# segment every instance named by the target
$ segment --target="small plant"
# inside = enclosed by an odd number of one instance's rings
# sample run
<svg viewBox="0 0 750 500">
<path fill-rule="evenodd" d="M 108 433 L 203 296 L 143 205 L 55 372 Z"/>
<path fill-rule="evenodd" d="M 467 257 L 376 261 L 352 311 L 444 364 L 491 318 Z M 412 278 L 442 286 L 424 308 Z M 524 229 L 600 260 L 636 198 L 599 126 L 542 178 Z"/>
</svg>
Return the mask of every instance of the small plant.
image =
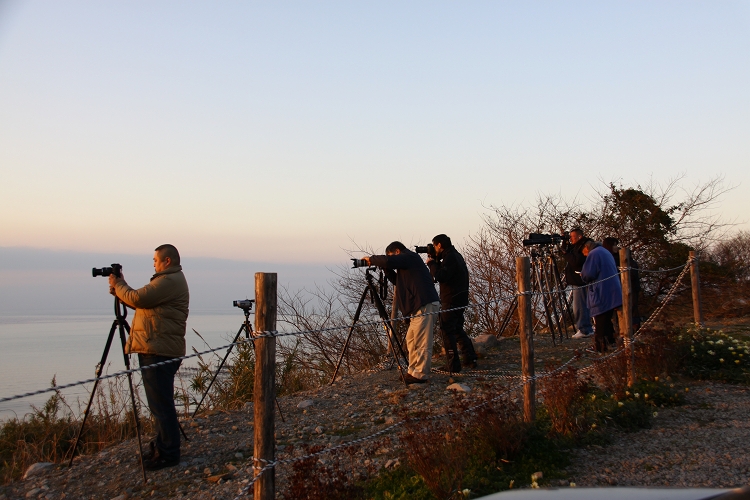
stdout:
<svg viewBox="0 0 750 500">
<path fill-rule="evenodd" d="M 749 384 L 750 380 L 750 342 L 737 339 L 722 332 L 704 328 L 692 327 L 679 334 L 676 339 L 682 362 L 682 371 L 692 378 L 708 380 L 718 380 L 727 382 Z"/>
</svg>

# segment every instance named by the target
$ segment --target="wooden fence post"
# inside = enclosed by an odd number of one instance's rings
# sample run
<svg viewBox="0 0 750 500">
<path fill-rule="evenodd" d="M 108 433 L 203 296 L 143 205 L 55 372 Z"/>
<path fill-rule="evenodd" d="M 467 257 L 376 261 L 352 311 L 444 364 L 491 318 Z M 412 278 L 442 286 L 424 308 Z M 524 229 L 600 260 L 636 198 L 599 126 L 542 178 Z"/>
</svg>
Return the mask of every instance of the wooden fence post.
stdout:
<svg viewBox="0 0 750 500">
<path fill-rule="evenodd" d="M 694 321 L 696 326 L 703 327 L 704 325 L 702 310 L 700 285 L 699 262 L 699 258 L 698 253 L 694 251 L 690 251 L 689 256 L 691 260 L 691 266 L 690 270 L 691 278 Z"/>
<path fill-rule="evenodd" d="M 275 434 L 274 422 L 276 341 L 274 337 L 262 337 L 254 340 L 256 359 L 254 387 L 254 457 L 264 461 L 258 461 L 254 465 L 262 467 L 275 460 Z M 256 299 L 255 326 L 256 332 L 276 331 L 277 301 L 277 273 L 255 273 L 255 295 Z M 273 500 L 275 496 L 275 468 L 270 468 L 254 483 L 254 500 Z M 261 471 L 256 468 L 256 475 Z"/>
<path fill-rule="evenodd" d="M 619 251 L 620 267 L 627 270 L 621 271 L 620 276 L 622 292 L 622 312 L 619 318 L 620 334 L 623 336 L 627 359 L 628 386 L 631 387 L 635 382 L 635 351 L 632 343 L 633 337 L 633 301 L 631 275 L 630 269 L 631 265 L 631 254 L 630 249 L 622 248 Z"/>
<path fill-rule="evenodd" d="M 516 278 L 518 290 L 518 305 L 520 340 L 521 350 L 522 375 L 524 383 L 524 421 L 529 422 L 535 421 L 535 395 L 534 366 L 533 328 L 532 319 L 532 304 L 530 272 L 530 262 L 529 257 L 516 257 Z"/>
</svg>

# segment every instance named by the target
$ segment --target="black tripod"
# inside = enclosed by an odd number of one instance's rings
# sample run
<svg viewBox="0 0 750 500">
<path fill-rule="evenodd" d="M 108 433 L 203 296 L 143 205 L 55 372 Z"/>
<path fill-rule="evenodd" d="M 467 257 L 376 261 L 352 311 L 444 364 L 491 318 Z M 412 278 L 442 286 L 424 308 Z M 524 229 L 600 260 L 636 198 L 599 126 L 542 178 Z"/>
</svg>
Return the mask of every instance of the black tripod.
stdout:
<svg viewBox="0 0 750 500">
<path fill-rule="evenodd" d="M 201 399 L 196 406 L 193 415 L 193 419 L 197 414 L 199 409 L 228 358 L 243 331 L 246 339 L 251 339 L 254 351 L 255 349 L 253 330 L 249 320 L 250 313 L 254 300 L 242 300 L 240 301 L 234 301 L 234 305 L 242 309 L 245 317 L 243 322 L 218 368 L 214 374 Z M 285 421 L 277 398 L 276 405 L 283 423 Z"/>
<path fill-rule="evenodd" d="M 142 444 L 140 423 L 138 413 L 130 368 L 129 356 L 125 353 L 126 337 L 125 332 L 130 333 L 130 327 L 126 320 L 127 314 L 127 307 L 115 296 L 114 303 L 115 315 L 116 317 L 112 324 L 101 359 L 96 368 L 96 379 L 84 414 L 82 423 L 75 440 L 72 450 L 69 466 L 71 466 L 74 458 L 79 440 L 83 432 L 103 369 L 106 363 L 109 352 L 113 339 L 116 330 L 118 330 L 121 342 L 123 356 L 127 374 L 133 414 L 138 440 L 138 452 L 144 483 L 147 481 L 141 447 Z"/>
<path fill-rule="evenodd" d="M 541 301 L 541 309 L 546 321 L 546 325 L 552 337 L 553 345 L 557 344 L 556 336 L 561 343 L 567 337 L 568 325 L 574 325 L 572 315 L 561 277 L 552 253 L 552 248 L 547 245 L 537 245 L 538 249 L 532 249 L 530 253 L 531 257 L 531 287 L 537 297 L 534 309 L 539 311 Z M 504 316 L 499 329 L 500 336 L 509 325 L 518 305 L 518 300 L 516 296 Z"/>
<path fill-rule="evenodd" d="M 338 372 L 349 345 L 352 334 L 358 321 L 364 304 L 368 294 L 375 305 L 381 319 L 387 336 L 388 346 L 401 375 L 402 380 L 404 380 L 402 364 L 398 355 L 398 353 L 408 366 L 408 360 L 397 337 L 393 328 L 393 320 L 389 315 L 383 302 L 382 297 L 387 295 L 386 283 L 381 270 L 379 282 L 380 290 L 378 288 L 371 273 L 376 267 L 370 267 L 366 269 L 365 275 L 367 283 L 363 292 L 357 308 L 344 346 L 341 353 L 332 378 L 331 385 L 335 380 Z M 396 348 L 399 350 L 397 355 Z"/>
</svg>

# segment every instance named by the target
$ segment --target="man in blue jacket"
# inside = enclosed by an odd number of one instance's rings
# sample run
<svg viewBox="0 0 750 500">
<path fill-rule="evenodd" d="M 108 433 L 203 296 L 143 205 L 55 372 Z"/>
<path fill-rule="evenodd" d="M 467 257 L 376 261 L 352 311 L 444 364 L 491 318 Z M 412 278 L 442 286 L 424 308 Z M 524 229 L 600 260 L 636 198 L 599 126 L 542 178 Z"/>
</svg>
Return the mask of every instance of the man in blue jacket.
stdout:
<svg viewBox="0 0 750 500">
<path fill-rule="evenodd" d="M 384 269 L 388 279 L 396 285 L 396 296 L 397 306 L 404 317 L 411 317 L 406 337 L 409 360 L 408 373 L 404 374 L 405 384 L 422 383 L 428 382 L 431 366 L 433 333 L 440 305 L 439 298 L 429 271 L 421 257 L 408 249 L 399 241 L 394 241 L 386 247 L 386 255 L 378 255 L 362 258 L 366 263 Z"/>
<path fill-rule="evenodd" d="M 588 308 L 594 319 L 595 332 L 594 339 L 596 352 L 606 352 L 608 344 L 615 344 L 614 327 L 612 322 L 614 313 L 617 308 L 622 306 L 622 293 L 618 271 L 612 254 L 605 248 L 593 241 L 588 241 L 583 248 L 583 252 L 586 257 L 581 273 L 582 280 L 586 283 Z"/>
</svg>

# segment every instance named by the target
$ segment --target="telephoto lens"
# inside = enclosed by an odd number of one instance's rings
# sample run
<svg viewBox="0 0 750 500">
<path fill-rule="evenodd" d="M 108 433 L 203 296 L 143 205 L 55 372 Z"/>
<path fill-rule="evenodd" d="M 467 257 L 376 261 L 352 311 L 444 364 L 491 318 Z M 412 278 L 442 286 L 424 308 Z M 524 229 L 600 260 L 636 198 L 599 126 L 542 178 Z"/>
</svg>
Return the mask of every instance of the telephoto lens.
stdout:
<svg viewBox="0 0 750 500">
<path fill-rule="evenodd" d="M 254 301 L 254 300 L 250 299 L 246 299 L 244 300 L 237 300 L 233 301 L 233 306 L 236 307 L 244 309 L 249 309 L 251 308 Z"/>
<path fill-rule="evenodd" d="M 358 259 L 352 258 L 352 265 L 353 263 L 352 269 L 358 268 L 361 267 L 366 267 L 369 265 L 366 260 L 362 259 Z"/>
<path fill-rule="evenodd" d="M 116 263 L 111 265 L 111 267 L 96 268 L 92 268 L 92 277 L 102 276 L 106 277 L 112 274 L 119 278 L 121 275 L 122 266 Z"/>
</svg>

